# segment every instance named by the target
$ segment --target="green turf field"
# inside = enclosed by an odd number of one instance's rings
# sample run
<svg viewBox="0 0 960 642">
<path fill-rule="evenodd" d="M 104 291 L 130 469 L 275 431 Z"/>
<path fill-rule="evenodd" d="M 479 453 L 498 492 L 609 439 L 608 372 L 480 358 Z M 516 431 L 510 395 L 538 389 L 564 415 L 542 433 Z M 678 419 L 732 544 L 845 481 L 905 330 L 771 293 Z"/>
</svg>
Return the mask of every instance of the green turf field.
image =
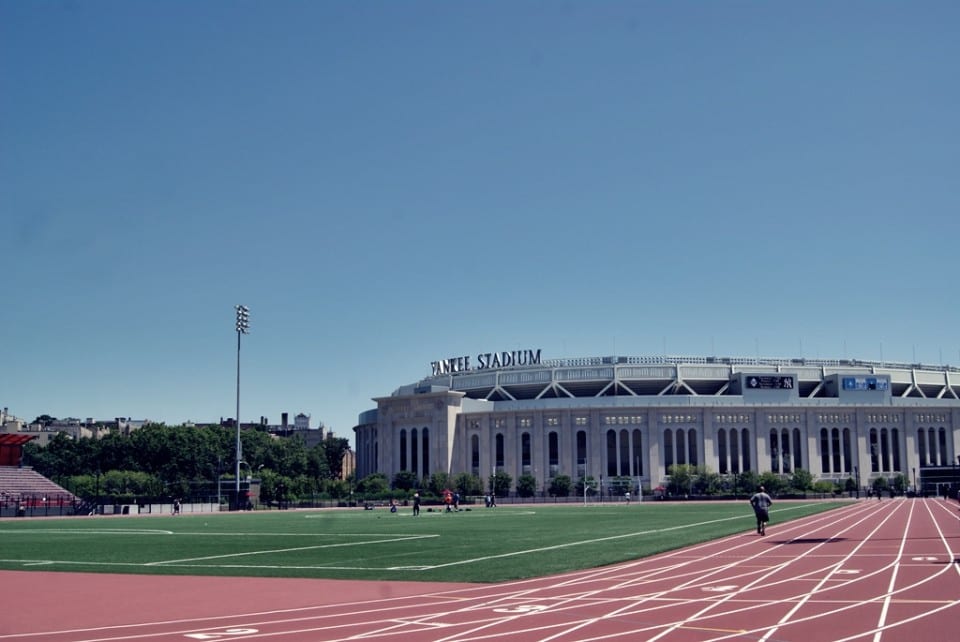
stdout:
<svg viewBox="0 0 960 642">
<path fill-rule="evenodd" d="M 751 533 L 756 523 L 747 502 L 679 503 L 650 503 L 643 504 L 502 506 L 490 509 L 481 507 L 456 513 L 426 512 L 415 518 L 407 507 L 392 515 L 387 508 L 152 516 L 101 516 L 52 519 L 11 519 L 0 522 L 0 569 L 170 574 L 482 582 L 491 582 L 545 575 L 625 561 L 740 532 Z M 841 506 L 839 502 L 778 502 L 771 511 L 770 535 L 775 535 L 778 523 Z"/>
</svg>

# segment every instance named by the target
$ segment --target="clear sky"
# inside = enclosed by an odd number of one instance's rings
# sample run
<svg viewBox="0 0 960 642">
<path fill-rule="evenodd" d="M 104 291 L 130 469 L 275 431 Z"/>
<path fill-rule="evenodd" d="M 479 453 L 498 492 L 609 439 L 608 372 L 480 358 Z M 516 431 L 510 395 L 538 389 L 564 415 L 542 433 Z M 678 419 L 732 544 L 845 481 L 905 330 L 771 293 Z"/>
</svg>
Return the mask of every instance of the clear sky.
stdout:
<svg viewBox="0 0 960 642">
<path fill-rule="evenodd" d="M 960 187 L 960 2 L 750 2 L 527 2 L 0 0 L 0 406 L 29 421 L 37 416 L 150 419 L 170 423 L 215 421 L 235 414 L 236 342 L 234 304 L 250 306 L 251 332 L 241 344 L 241 420 L 303 412 L 349 439 L 359 414 L 399 386 L 427 377 L 436 358 L 518 349 L 542 349 L 542 358 L 661 354 L 865 359 L 959 364 L 957 275 Z"/>
</svg>

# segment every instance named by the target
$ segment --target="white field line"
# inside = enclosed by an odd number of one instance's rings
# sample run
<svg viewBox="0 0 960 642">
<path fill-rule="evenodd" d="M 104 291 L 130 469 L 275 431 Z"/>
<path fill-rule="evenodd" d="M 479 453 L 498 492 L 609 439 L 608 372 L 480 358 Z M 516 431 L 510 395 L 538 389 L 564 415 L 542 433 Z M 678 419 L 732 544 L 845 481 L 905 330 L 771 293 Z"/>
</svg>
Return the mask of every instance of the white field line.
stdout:
<svg viewBox="0 0 960 642">
<path fill-rule="evenodd" d="M 337 544 L 316 545 L 283 549 L 274 549 L 174 560 L 165 560 L 145 563 L 139 562 L 103 562 L 39 559 L 26 560 L 0 559 L 2 564 L 44 564 L 132 567 L 185 565 L 196 568 L 261 568 L 298 570 L 315 569 L 362 571 L 426 571 L 447 567 L 479 563 L 493 559 L 513 557 L 604 542 L 678 530 L 711 524 L 752 518 L 752 515 L 740 515 L 720 519 L 659 529 L 640 531 L 612 536 L 475 558 L 470 558 L 437 565 L 397 566 L 379 567 L 363 566 L 239 565 L 202 565 L 189 563 L 275 553 L 293 552 L 316 549 L 361 546 L 372 544 L 441 537 L 437 535 L 385 534 L 392 539 L 385 539 Z M 48 533 L 176 535 L 191 536 L 238 536 L 363 537 L 374 535 L 369 533 L 308 533 L 304 534 L 287 533 L 191 532 L 186 533 L 146 529 L 108 529 L 104 530 L 68 529 L 9 529 L 10 533 Z M 779 513 L 802 509 L 807 505 L 792 505 L 773 512 Z M 530 510 L 522 514 L 535 514 Z M 0 528 L 0 536 L 5 531 Z"/>
<path fill-rule="evenodd" d="M 267 554 L 294 552 L 308 550 L 362 546 L 385 543 L 390 543 L 411 540 L 427 539 L 439 537 L 438 535 L 409 535 L 402 537 L 395 537 L 388 539 L 368 540 L 370 541 L 315 545 L 280 549 L 269 549 L 211 556 L 154 562 L 144 564 L 144 566 L 157 566 L 181 564 L 191 562 L 233 558 Z"/>
<path fill-rule="evenodd" d="M 648 535 L 688 529 L 707 525 L 740 520 L 748 518 L 753 519 L 753 515 L 740 515 L 690 524 L 685 524 L 666 528 L 640 531 L 555 545 L 474 558 L 470 558 L 446 563 L 422 567 L 424 571 L 487 561 L 494 559 L 499 559 L 563 549 L 643 536 Z M 778 512 L 783 512 L 791 510 L 797 510 L 803 506 L 785 507 Z"/>
</svg>

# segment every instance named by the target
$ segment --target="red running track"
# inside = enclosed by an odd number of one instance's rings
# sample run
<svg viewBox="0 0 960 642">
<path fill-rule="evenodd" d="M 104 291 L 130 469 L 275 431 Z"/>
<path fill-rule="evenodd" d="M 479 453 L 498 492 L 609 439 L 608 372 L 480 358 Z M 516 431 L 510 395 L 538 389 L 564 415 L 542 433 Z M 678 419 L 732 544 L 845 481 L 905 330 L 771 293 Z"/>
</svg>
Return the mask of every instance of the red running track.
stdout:
<svg viewBox="0 0 960 642">
<path fill-rule="evenodd" d="M 0 571 L 0 595 L 6 610 L 0 614 L 0 641 L 89 642 L 161 642 L 275 640 L 282 642 L 333 641 L 463 642 L 509 638 L 510 642 L 607 640 L 701 642 L 726 640 L 928 642 L 960 640 L 960 514 L 955 503 L 932 499 L 864 500 L 841 509 L 779 525 L 774 520 L 764 538 L 752 532 L 634 562 L 551 577 L 495 585 L 118 575 Z"/>
</svg>

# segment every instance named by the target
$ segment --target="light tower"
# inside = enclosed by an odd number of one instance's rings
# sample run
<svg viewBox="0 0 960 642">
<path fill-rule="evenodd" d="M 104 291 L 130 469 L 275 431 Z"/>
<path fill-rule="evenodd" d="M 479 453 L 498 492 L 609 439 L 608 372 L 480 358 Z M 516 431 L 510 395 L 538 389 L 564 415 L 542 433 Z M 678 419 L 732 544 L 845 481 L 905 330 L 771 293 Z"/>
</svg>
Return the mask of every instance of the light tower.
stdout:
<svg viewBox="0 0 960 642">
<path fill-rule="evenodd" d="M 243 305 L 236 305 L 237 359 L 236 384 L 236 413 L 235 417 L 236 429 L 236 445 L 235 484 L 235 506 L 238 511 L 240 507 L 240 466 L 242 458 L 240 423 L 240 359 L 241 335 L 249 333 L 249 308 Z"/>
</svg>

